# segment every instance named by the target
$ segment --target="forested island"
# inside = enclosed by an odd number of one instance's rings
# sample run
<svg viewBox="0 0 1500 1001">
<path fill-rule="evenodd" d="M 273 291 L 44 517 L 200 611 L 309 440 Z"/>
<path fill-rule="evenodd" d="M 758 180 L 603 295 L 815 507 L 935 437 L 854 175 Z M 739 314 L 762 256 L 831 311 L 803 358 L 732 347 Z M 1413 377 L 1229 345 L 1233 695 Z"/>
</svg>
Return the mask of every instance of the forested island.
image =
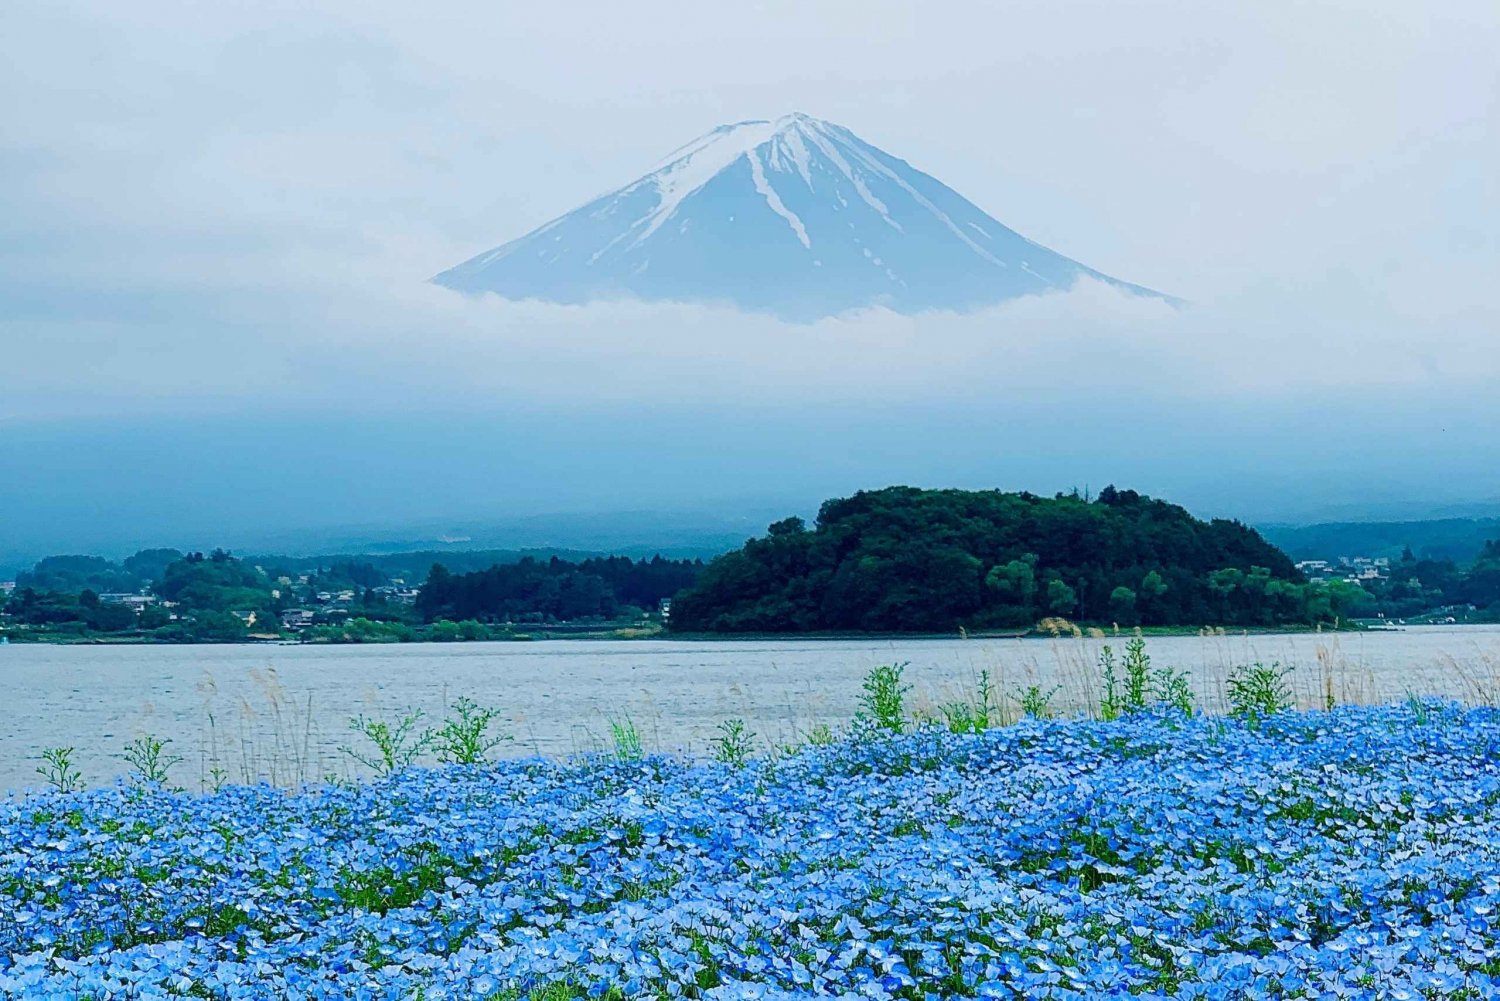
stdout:
<svg viewBox="0 0 1500 1001">
<path fill-rule="evenodd" d="M 1281 550 L 1238 521 L 1197 519 L 1179 506 L 1109 486 L 1093 499 L 1075 493 L 1046 498 L 1034 494 L 893 487 L 826 502 L 811 530 L 797 517 L 771 525 L 767 535 L 711 562 L 698 582 L 674 600 L 672 628 L 709 633 L 1027 629 L 1044 620 L 1127 627 L 1269 627 L 1338 625 L 1358 610 L 1376 606 L 1370 591 L 1346 580 L 1309 581 Z"/>
<path fill-rule="evenodd" d="M 1331 627 L 1361 620 L 1500 621 L 1500 541 L 1490 540 L 1470 562 L 1416 555 L 1408 546 L 1395 558 L 1355 559 L 1349 567 L 1318 559 L 1297 564 L 1253 529 L 1229 519 L 1200 520 L 1176 505 L 1110 486 L 1095 497 L 892 487 L 825 502 L 812 528 L 794 516 L 771 525 L 767 534 L 709 562 L 540 551 L 423 552 L 323 557 L 248 556 L 149 548 L 118 562 L 94 556 L 50 556 L 18 576 L 8 596 L 0 593 L 0 637 L 22 641 L 232 642 L 253 639 L 317 642 L 381 642 L 512 639 L 540 636 L 618 636 L 773 633 L 1052 631 L 1062 627 L 1173 629 Z"/>
</svg>

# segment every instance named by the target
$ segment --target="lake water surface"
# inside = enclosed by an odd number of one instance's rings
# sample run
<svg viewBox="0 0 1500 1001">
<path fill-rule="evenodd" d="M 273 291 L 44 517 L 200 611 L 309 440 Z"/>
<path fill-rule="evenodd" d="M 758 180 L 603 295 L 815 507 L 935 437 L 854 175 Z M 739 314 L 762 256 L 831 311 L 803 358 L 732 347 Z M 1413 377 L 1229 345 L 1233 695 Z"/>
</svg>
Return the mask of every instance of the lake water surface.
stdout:
<svg viewBox="0 0 1500 1001">
<path fill-rule="evenodd" d="M 194 789 L 217 767 L 232 781 L 302 782 L 362 772 L 339 748 L 355 739 L 346 724 L 353 714 L 392 716 L 407 708 L 421 709 L 432 723 L 460 695 L 500 708 L 512 740 L 504 753 L 559 755 L 598 749 L 608 744 L 609 720 L 632 719 L 648 750 L 704 752 L 722 720 L 742 717 L 764 744 L 793 742 L 819 722 L 842 723 L 854 712 L 862 675 L 879 663 L 906 662 L 916 708 L 970 693 L 982 669 L 990 672 L 1001 694 L 1031 684 L 1054 688 L 1058 707 L 1080 704 L 1091 696 L 1100 645 L 1123 646 L 1123 639 L 866 639 L 846 640 L 547 642 L 347 646 L 245 645 L 163 646 L 0 645 L 0 677 L 9 711 L 0 733 L 0 791 L 38 786 L 36 756 L 47 747 L 69 746 L 90 785 L 108 781 L 126 769 L 117 756 L 127 741 L 146 732 L 169 739 L 182 760 L 172 779 Z M 1188 670 L 1202 706 L 1221 707 L 1224 679 L 1236 663 L 1279 661 L 1294 667 L 1293 684 L 1303 705 L 1318 705 L 1329 688 L 1341 702 L 1400 699 L 1410 692 L 1494 701 L 1500 697 L 1500 627 L 1416 627 L 1403 632 L 1150 638 L 1152 661 Z"/>
</svg>

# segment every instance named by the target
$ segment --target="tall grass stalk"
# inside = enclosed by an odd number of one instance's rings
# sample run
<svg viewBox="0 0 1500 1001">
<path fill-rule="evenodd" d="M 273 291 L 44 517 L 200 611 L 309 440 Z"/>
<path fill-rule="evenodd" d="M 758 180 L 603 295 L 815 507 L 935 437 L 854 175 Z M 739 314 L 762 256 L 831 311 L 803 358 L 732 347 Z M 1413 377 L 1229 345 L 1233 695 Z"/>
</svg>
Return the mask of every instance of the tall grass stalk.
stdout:
<svg viewBox="0 0 1500 1001">
<path fill-rule="evenodd" d="M 643 757 L 643 749 L 638 731 L 634 721 L 628 716 L 609 720 L 614 756 L 621 762 L 637 761 Z"/>
</svg>

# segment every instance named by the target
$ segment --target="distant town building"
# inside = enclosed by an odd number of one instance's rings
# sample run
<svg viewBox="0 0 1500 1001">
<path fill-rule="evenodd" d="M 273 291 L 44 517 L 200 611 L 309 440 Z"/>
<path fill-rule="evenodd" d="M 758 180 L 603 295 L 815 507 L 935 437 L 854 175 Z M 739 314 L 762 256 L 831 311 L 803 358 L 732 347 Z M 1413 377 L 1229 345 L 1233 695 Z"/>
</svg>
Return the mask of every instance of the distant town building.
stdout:
<svg viewBox="0 0 1500 1001">
<path fill-rule="evenodd" d="M 146 607 L 157 604 L 158 600 L 156 596 L 133 593 L 100 593 L 99 598 L 101 604 L 123 605 L 131 608 L 138 614 Z"/>
<path fill-rule="evenodd" d="M 283 612 L 281 618 L 283 626 L 290 631 L 301 631 L 313 625 L 316 613 L 312 610 L 302 609 L 290 609 Z"/>
<path fill-rule="evenodd" d="M 404 583 L 398 580 L 392 580 L 390 584 L 373 588 L 372 593 L 383 597 L 386 601 L 404 605 L 411 605 L 415 603 L 419 593 L 418 588 L 404 586 Z"/>
<path fill-rule="evenodd" d="M 1390 575 L 1390 559 L 1340 555 L 1336 560 L 1312 559 L 1297 561 L 1295 567 L 1312 580 L 1341 580 L 1352 583 L 1361 584 L 1387 579 Z"/>
</svg>

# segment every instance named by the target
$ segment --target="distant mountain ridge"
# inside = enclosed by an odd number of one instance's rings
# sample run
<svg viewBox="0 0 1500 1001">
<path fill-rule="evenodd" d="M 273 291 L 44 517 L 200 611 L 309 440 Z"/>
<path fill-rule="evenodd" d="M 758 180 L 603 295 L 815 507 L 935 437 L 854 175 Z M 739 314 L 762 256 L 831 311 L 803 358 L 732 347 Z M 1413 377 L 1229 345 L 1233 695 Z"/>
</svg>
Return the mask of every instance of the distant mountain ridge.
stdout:
<svg viewBox="0 0 1500 1001">
<path fill-rule="evenodd" d="M 1395 559 L 1408 548 L 1419 558 L 1451 561 L 1465 565 L 1476 559 L 1486 542 L 1500 538 L 1500 517 L 1483 518 L 1455 518 L 1378 522 L 1334 522 L 1306 525 L 1264 525 L 1259 528 L 1265 537 L 1296 559 L 1336 559 L 1341 556 Z"/>
<path fill-rule="evenodd" d="M 860 139 L 847 128 L 798 113 L 772 121 L 754 120 L 720 126 L 675 151 L 641 178 L 434 277 L 433 282 L 461 291 L 574 304 L 615 297 L 726 304 L 796 320 L 809 320 L 875 304 L 906 313 L 934 310 L 967 311 L 1031 294 L 1069 288 L 1085 277 L 1137 294 L 1175 301 L 1161 293 L 1102 274 L 1019 235 L 928 174 Z"/>
</svg>

